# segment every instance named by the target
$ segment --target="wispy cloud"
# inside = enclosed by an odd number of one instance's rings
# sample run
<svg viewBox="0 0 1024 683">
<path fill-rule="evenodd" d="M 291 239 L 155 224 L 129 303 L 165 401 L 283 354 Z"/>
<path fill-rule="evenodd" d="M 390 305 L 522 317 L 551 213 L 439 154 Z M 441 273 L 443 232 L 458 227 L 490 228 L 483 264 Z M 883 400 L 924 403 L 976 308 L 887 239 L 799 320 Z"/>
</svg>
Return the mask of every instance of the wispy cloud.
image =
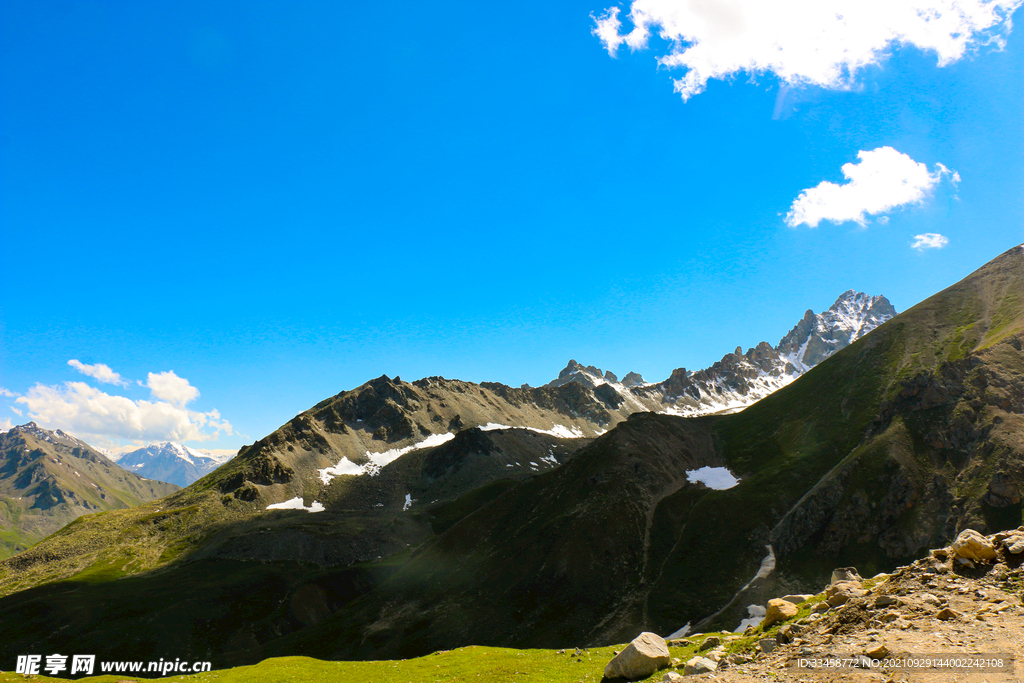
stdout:
<svg viewBox="0 0 1024 683">
<path fill-rule="evenodd" d="M 703 91 L 710 79 L 726 79 L 744 71 L 751 75 L 772 73 L 787 85 L 810 84 L 834 89 L 850 87 L 860 69 L 882 62 L 894 45 L 910 45 L 935 54 L 940 67 L 961 59 L 972 46 L 985 43 L 1001 44 L 1011 28 L 1010 16 L 1023 0 L 635 0 L 629 3 L 628 18 L 633 27 L 623 34 L 619 7 L 609 8 L 595 20 L 593 31 L 613 57 L 623 44 L 635 51 L 646 47 L 655 33 L 672 46 L 658 61 L 661 66 L 686 70 L 681 79 L 674 79 L 675 89 L 684 100 Z"/>
<path fill-rule="evenodd" d="M 949 243 L 948 238 L 938 233 L 925 233 L 914 236 L 915 241 L 910 247 L 919 251 L 923 251 L 927 249 L 941 249 Z"/>
<path fill-rule="evenodd" d="M 5 418 L 0 421 L 0 432 L 5 432 L 9 430 L 14 426 L 10 418 Z"/>
<path fill-rule="evenodd" d="M 868 215 L 883 214 L 899 207 L 922 202 L 931 190 L 947 175 L 954 184 L 960 181 L 959 174 L 938 163 L 934 172 L 929 172 L 927 166 L 890 147 L 881 147 L 874 150 L 857 152 L 859 163 L 845 163 L 841 170 L 848 182 L 841 184 L 824 181 L 802 192 L 792 204 L 785 221 L 791 228 L 803 224 L 816 228 L 823 219 L 837 224 L 852 221 L 864 226 Z"/>
<path fill-rule="evenodd" d="M 0 387 L 0 396 L 9 397 L 14 397 L 18 395 L 3 387 Z"/>
<path fill-rule="evenodd" d="M 127 386 L 128 384 L 119 374 L 115 372 L 107 365 L 100 363 L 90 365 L 82 363 L 76 359 L 70 359 L 67 364 L 82 374 L 92 377 L 98 381 L 104 383 L 122 386 Z"/>
</svg>

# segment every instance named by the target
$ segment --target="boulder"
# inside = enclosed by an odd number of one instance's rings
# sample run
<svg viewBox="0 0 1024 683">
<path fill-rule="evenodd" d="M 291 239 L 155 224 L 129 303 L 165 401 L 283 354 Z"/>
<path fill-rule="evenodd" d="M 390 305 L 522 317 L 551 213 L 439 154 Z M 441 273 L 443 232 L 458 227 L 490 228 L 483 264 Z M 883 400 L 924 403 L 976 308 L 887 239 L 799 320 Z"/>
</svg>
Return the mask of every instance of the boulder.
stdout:
<svg viewBox="0 0 1024 683">
<path fill-rule="evenodd" d="M 762 652 L 766 654 L 770 653 L 776 648 L 777 644 L 776 640 L 767 638 L 759 640 L 759 646 Z"/>
<path fill-rule="evenodd" d="M 784 621 L 795 617 L 799 611 L 799 608 L 791 602 L 781 599 L 771 599 L 768 603 L 765 618 L 762 623 L 762 628 L 767 629 L 772 625 L 780 621 Z"/>
<path fill-rule="evenodd" d="M 862 578 L 854 567 L 846 567 L 844 568 L 837 568 L 833 570 L 830 581 L 830 584 L 834 584 L 841 581 L 850 581 L 861 582 Z"/>
<path fill-rule="evenodd" d="M 717 663 L 707 658 L 706 657 L 694 657 L 687 661 L 684 667 L 684 675 L 692 675 L 706 673 L 711 673 L 717 670 Z"/>
<path fill-rule="evenodd" d="M 1017 530 L 1010 530 L 1012 531 L 1000 532 L 991 537 L 995 545 L 1002 545 L 1010 553 L 1015 555 L 1024 552 L 1024 534 Z"/>
<path fill-rule="evenodd" d="M 794 594 L 783 596 L 781 599 L 798 605 L 815 596 L 812 594 Z"/>
<path fill-rule="evenodd" d="M 868 591 L 862 589 L 862 584 L 858 581 L 840 581 L 832 584 L 826 589 L 827 603 L 833 607 L 843 605 L 851 599 L 866 596 Z"/>
<path fill-rule="evenodd" d="M 957 536 L 952 545 L 953 551 L 958 557 L 977 562 L 987 562 L 996 559 L 996 551 L 991 541 L 973 529 L 966 529 Z"/>
<path fill-rule="evenodd" d="M 668 667 L 671 661 L 669 650 L 665 640 L 656 634 L 649 632 L 643 632 L 635 638 L 618 654 L 605 667 L 604 674 L 605 678 L 624 678 L 630 680 L 646 678 L 658 670 Z"/>
<path fill-rule="evenodd" d="M 719 636 L 712 635 L 707 637 L 700 646 L 698 651 L 703 651 L 717 647 L 721 644 L 721 640 Z"/>
</svg>

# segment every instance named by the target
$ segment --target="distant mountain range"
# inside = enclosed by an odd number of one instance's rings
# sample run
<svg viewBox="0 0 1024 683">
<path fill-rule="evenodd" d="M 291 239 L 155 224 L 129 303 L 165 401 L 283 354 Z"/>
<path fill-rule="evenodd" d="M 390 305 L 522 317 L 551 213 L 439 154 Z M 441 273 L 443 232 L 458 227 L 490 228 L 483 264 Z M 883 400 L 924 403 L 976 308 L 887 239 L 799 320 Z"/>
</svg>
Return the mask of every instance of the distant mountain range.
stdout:
<svg viewBox="0 0 1024 683">
<path fill-rule="evenodd" d="M 51 431 L 39 428 L 33 421 L 0 433 L 0 557 L 6 557 L 25 549 L 82 515 L 107 510 L 130 507 L 162 497 L 178 490 L 178 486 L 141 477 L 125 470 L 84 442 L 59 430 Z"/>
<path fill-rule="evenodd" d="M 113 454 L 109 456 L 125 469 L 147 478 L 172 483 L 182 487 L 187 486 L 231 459 L 232 455 L 215 455 L 172 442 L 161 442 L 120 454 Z"/>
</svg>

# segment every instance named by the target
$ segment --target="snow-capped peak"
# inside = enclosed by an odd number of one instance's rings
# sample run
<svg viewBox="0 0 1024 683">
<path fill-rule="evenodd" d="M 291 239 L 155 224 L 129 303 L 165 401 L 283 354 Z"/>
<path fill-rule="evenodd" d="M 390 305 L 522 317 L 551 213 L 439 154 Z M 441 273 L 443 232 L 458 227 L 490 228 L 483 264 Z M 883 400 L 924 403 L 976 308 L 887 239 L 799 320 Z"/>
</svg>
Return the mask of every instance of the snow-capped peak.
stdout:
<svg viewBox="0 0 1024 683">
<path fill-rule="evenodd" d="M 124 468 L 147 477 L 186 486 L 229 460 L 233 456 L 221 456 L 190 448 L 175 442 L 159 442 L 120 455 L 117 462 Z"/>
</svg>

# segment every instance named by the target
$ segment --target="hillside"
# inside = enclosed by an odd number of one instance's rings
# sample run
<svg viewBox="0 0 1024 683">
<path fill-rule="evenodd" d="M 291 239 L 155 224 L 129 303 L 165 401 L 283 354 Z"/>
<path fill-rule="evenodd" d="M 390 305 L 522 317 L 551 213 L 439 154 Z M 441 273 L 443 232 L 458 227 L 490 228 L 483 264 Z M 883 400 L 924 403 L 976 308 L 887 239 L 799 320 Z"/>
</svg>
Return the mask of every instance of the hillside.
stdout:
<svg viewBox="0 0 1024 683">
<path fill-rule="evenodd" d="M 667 641 L 668 666 L 640 679 L 659 682 L 677 675 L 690 680 L 691 667 L 702 666 L 721 682 L 836 680 L 898 680 L 910 683 L 927 683 L 977 677 L 983 680 L 1013 680 L 1014 667 L 1024 656 L 1024 526 L 985 537 L 975 536 L 966 553 L 974 558 L 959 556 L 956 545 L 935 549 L 909 564 L 862 581 L 856 567 L 836 569 L 829 584 L 812 593 L 775 599 L 788 604 L 790 617 L 771 622 L 759 618 L 744 631 L 695 633 Z M 334 662 L 294 656 L 267 659 L 255 665 L 169 678 L 182 683 L 312 680 L 368 680 L 398 683 L 456 682 L 476 679 L 525 683 L 600 681 L 606 664 L 625 648 L 622 643 L 590 648 L 518 649 L 469 646 L 404 660 Z M 994 552 L 991 560 L 981 561 L 971 552 L 988 547 Z M 24 675 L 0 673 L 0 681 L 22 681 Z M 86 678 L 97 683 L 111 679 Z M 95 673 L 102 673 L 102 659 Z"/>
<path fill-rule="evenodd" d="M 1019 525 L 1022 463 L 1024 249 L 1014 248 L 956 284 L 877 328 L 741 413 L 690 418 L 628 410 L 630 398 L 644 405 L 643 386 L 633 386 L 618 407 L 578 382 L 531 390 L 432 378 L 411 383 L 385 377 L 322 402 L 189 488 L 152 506 L 81 520 L 38 547 L 0 564 L 0 578 L 9 591 L 27 588 L 0 601 L 0 632 L 6 653 L 47 643 L 56 624 L 81 621 L 72 642 L 81 651 L 130 651 L 149 658 L 215 652 L 227 662 L 253 662 L 267 656 L 300 653 L 325 658 L 403 657 L 466 644 L 559 647 L 624 642 L 643 629 L 669 634 L 690 623 L 695 629 L 734 628 L 752 602 L 821 585 L 833 567 L 855 562 L 870 575 L 947 541 L 962 527 L 993 529 Z M 722 474 L 716 489 L 699 482 L 701 471 Z M 266 510 L 287 501 L 305 509 Z M 136 605 L 145 595 L 145 615 L 145 628 Z"/>
<path fill-rule="evenodd" d="M 142 478 L 124 470 L 91 446 L 59 430 L 55 432 L 42 429 L 31 422 L 0 434 L 0 558 L 7 557 L 25 549 L 82 515 L 107 510 L 132 507 L 164 496 L 180 488 L 174 485 Z"/>
</svg>

